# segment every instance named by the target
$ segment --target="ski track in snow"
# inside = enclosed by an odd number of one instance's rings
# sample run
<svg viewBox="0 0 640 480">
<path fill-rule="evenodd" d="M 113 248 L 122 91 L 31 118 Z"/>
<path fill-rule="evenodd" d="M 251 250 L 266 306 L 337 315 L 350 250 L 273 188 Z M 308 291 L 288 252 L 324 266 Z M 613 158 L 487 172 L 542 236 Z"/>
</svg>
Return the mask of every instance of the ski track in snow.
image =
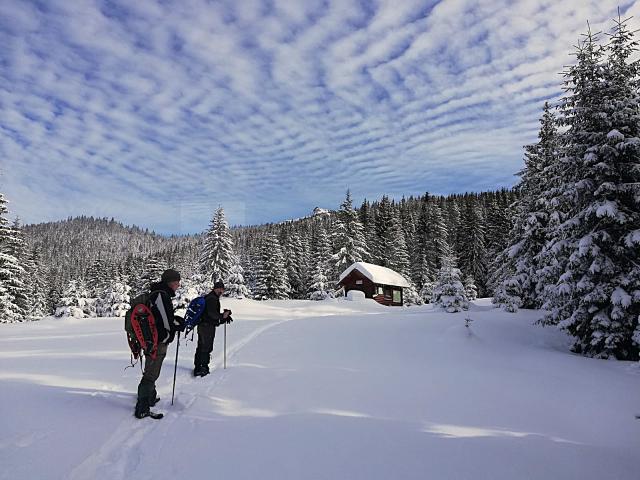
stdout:
<svg viewBox="0 0 640 480">
<path fill-rule="evenodd" d="M 195 393 L 183 393 L 176 386 L 176 397 L 180 396 L 189 398 L 178 411 L 181 402 L 174 402 L 173 409 L 167 412 L 162 420 L 128 418 L 123 420 L 106 442 L 93 454 L 86 458 L 82 463 L 72 470 L 68 478 L 72 480 L 100 479 L 121 480 L 128 478 L 146 478 L 142 472 L 137 471 L 146 450 L 153 456 L 166 441 L 172 424 L 183 417 L 193 403 L 200 397 L 210 395 L 216 386 L 226 378 L 226 371 L 216 366 L 206 379 L 188 377 L 190 381 L 184 381 L 186 377 L 178 378 L 175 383 L 188 387 L 184 391 L 195 391 Z M 293 318 L 273 322 L 259 328 L 227 347 L 227 363 L 245 346 L 266 331 L 283 323 L 293 320 Z M 148 437 L 157 433 L 150 446 L 142 445 Z M 167 362 L 169 355 L 163 366 L 162 374 L 166 374 L 169 363 L 173 368 L 173 362 Z M 208 382 L 197 388 L 192 388 L 196 383 Z"/>
</svg>

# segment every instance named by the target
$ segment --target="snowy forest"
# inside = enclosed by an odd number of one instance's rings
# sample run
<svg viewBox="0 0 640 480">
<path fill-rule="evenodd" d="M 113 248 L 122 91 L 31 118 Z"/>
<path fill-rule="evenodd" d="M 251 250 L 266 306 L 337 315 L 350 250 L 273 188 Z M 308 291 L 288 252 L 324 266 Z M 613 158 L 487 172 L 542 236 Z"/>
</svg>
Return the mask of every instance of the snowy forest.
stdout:
<svg viewBox="0 0 640 480">
<path fill-rule="evenodd" d="M 576 61 L 563 72 L 564 95 L 556 102 L 543 104 L 538 141 L 526 146 L 518 183 L 513 189 L 442 196 L 430 194 L 393 200 L 387 196 L 354 207 L 350 192 L 336 211 L 317 209 L 310 217 L 273 224 L 229 227 L 222 207 L 213 213 L 208 230 L 200 235 L 164 237 L 137 227 L 126 227 L 114 220 L 79 217 L 57 222 L 23 226 L 8 216 L 8 201 L 0 194 L 0 322 L 18 322 L 50 315 L 84 317 L 124 315 L 131 298 L 149 286 L 167 266 L 181 271 L 183 282 L 176 299 L 178 308 L 209 289 L 215 280 L 225 280 L 226 294 L 235 298 L 320 300 L 342 294 L 335 286 L 340 273 L 357 260 L 392 268 L 406 277 L 412 285 L 405 294 L 405 304 L 434 303 L 455 312 L 477 296 L 491 296 L 496 306 L 512 312 L 520 308 L 541 309 L 540 325 L 558 325 L 574 338 L 573 350 L 586 356 L 638 360 L 640 339 L 640 118 L 638 62 L 633 59 L 638 43 L 624 21 L 618 20 L 613 31 L 603 36 L 588 32 L 575 49 Z"/>
</svg>

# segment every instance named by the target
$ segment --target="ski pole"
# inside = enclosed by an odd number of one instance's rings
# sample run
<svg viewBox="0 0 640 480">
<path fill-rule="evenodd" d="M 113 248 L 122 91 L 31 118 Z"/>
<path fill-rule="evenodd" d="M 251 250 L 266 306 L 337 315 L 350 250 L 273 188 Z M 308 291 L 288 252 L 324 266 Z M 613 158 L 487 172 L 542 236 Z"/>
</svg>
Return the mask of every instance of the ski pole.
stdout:
<svg viewBox="0 0 640 480">
<path fill-rule="evenodd" d="M 226 347 L 227 333 L 226 335 L 227 329 L 227 325 L 225 322 L 224 327 L 224 369 L 226 369 Z"/>
<path fill-rule="evenodd" d="M 177 344 L 176 349 L 176 355 L 174 369 L 173 387 L 172 394 L 172 398 L 171 405 L 175 404 L 174 403 L 175 386 L 176 382 L 177 367 L 178 359 L 178 354 L 180 342 L 180 336 L 181 332 L 178 332 Z"/>
</svg>

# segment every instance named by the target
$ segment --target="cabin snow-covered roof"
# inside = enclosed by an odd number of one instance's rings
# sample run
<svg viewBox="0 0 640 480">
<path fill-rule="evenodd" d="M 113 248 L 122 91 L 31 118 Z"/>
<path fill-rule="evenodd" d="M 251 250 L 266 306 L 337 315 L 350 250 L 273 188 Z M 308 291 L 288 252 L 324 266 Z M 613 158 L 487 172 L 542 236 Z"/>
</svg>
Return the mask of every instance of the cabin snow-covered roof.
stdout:
<svg viewBox="0 0 640 480">
<path fill-rule="evenodd" d="M 375 284 L 394 286 L 406 288 L 410 286 L 407 280 L 400 274 L 388 268 L 364 262 L 356 262 L 346 269 L 340 276 L 339 280 L 340 282 L 349 275 L 352 271 L 356 269 Z"/>
</svg>

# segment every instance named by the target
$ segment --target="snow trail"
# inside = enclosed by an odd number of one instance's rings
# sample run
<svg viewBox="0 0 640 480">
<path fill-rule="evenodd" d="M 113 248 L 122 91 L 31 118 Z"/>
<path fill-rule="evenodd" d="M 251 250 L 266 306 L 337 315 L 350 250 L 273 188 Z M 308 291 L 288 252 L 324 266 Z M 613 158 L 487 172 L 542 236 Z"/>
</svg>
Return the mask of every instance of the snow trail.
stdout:
<svg viewBox="0 0 640 480">
<path fill-rule="evenodd" d="M 209 396 L 218 384 L 224 381 L 228 374 L 221 366 L 214 366 L 209 376 L 202 378 L 195 378 L 190 374 L 191 370 L 182 368 L 182 372 L 188 371 L 188 374 L 179 374 L 176 383 L 176 399 L 173 406 L 164 402 L 167 409 L 162 420 L 147 419 L 137 420 L 133 416 L 124 419 L 104 444 L 94 453 L 88 457 L 70 473 L 69 480 L 103 479 L 119 480 L 132 477 L 145 479 L 144 472 L 137 472 L 139 465 L 144 465 L 143 458 L 149 456 L 155 456 L 157 450 L 167 442 L 174 423 L 183 417 L 193 403 L 201 396 Z M 232 367 L 232 361 L 237 352 L 266 331 L 293 319 L 287 319 L 272 322 L 254 330 L 227 347 L 227 364 Z M 169 352 L 164 362 L 162 375 L 166 375 L 172 358 Z M 222 333 L 215 341 L 222 343 Z M 148 448 L 143 444 L 148 441 Z M 187 401 L 181 401 L 185 397 Z"/>
</svg>

